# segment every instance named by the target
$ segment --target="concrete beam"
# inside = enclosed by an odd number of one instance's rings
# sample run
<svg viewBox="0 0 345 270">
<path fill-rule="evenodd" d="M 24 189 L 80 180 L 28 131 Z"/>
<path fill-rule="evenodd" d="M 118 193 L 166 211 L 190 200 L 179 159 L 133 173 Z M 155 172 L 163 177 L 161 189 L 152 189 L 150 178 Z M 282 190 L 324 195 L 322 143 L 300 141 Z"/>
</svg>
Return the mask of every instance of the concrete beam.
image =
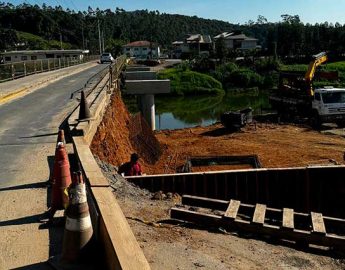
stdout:
<svg viewBox="0 0 345 270">
<path fill-rule="evenodd" d="M 140 66 L 136 67 L 132 67 L 128 66 L 126 67 L 126 71 L 150 71 L 150 67 L 138 67 Z"/>
<path fill-rule="evenodd" d="M 170 93 L 170 80 L 126 80 L 126 93 L 131 94 L 138 95 L 153 94 Z"/>
<path fill-rule="evenodd" d="M 152 71 L 126 71 L 126 79 L 129 80 L 156 80 L 157 78 L 157 73 Z"/>
</svg>

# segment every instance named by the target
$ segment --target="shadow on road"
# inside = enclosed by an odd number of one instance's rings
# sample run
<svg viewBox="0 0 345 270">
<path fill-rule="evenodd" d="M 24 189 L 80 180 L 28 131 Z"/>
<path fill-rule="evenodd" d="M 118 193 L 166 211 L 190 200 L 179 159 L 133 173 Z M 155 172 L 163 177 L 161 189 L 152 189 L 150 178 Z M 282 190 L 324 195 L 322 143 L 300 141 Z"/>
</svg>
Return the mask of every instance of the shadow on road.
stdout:
<svg viewBox="0 0 345 270">
<path fill-rule="evenodd" d="M 44 182 L 40 182 L 36 183 L 33 183 L 21 185 L 15 186 L 10 187 L 0 188 L 0 192 L 3 191 L 9 191 L 16 190 L 29 189 L 46 188 L 47 184 Z"/>
<path fill-rule="evenodd" d="M 59 134 L 56 132 L 54 133 L 49 133 L 37 135 L 27 136 L 23 136 L 19 137 L 20 139 L 31 138 L 46 137 L 51 136 L 55 136 Z"/>
<path fill-rule="evenodd" d="M 20 267 L 16 268 L 12 268 L 12 270 L 47 270 L 54 269 L 46 262 L 40 262 L 42 263 L 38 263 L 30 265 Z"/>
</svg>

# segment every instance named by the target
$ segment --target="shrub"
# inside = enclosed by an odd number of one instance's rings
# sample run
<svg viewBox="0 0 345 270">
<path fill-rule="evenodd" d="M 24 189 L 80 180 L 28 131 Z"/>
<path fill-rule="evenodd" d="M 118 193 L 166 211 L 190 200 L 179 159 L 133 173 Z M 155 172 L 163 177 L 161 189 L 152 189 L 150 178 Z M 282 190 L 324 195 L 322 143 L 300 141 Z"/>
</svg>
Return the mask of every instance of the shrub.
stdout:
<svg viewBox="0 0 345 270">
<path fill-rule="evenodd" d="M 161 71 L 158 75 L 158 79 L 171 79 L 171 84 L 172 94 L 180 95 L 209 94 L 217 94 L 224 93 L 221 83 L 212 77 L 208 75 L 192 71 L 175 68 L 171 68 Z"/>
<path fill-rule="evenodd" d="M 248 87 L 254 87 L 252 86 L 262 87 L 263 85 L 263 77 L 256 73 L 248 69 L 240 69 L 231 73 L 228 82 L 234 85 L 235 86 L 247 88 Z"/>
</svg>

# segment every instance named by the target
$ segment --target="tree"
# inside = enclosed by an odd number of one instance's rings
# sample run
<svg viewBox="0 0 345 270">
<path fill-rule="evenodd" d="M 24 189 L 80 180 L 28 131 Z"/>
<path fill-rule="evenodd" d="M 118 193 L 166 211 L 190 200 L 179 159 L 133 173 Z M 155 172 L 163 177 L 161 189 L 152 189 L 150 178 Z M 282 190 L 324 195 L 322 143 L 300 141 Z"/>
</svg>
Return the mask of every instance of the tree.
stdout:
<svg viewBox="0 0 345 270">
<path fill-rule="evenodd" d="M 257 22 L 255 23 L 262 25 L 263 24 L 267 24 L 268 22 L 268 21 L 264 16 L 260 15 L 258 15 Z"/>
<path fill-rule="evenodd" d="M 215 44 L 216 54 L 217 58 L 219 58 L 221 63 L 222 63 L 228 52 L 228 50 L 227 50 L 224 37 L 221 37 L 217 39 Z"/>
</svg>

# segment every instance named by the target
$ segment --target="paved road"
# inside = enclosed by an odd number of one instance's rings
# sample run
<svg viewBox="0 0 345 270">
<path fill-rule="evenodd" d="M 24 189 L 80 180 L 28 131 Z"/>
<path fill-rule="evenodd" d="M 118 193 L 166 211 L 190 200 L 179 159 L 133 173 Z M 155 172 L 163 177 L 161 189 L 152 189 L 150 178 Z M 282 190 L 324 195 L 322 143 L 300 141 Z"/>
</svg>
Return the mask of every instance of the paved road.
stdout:
<svg viewBox="0 0 345 270">
<path fill-rule="evenodd" d="M 60 124 L 77 102 L 70 99 L 70 94 L 83 86 L 90 77 L 107 66 L 101 64 L 81 72 L 64 78 L 21 98 L 0 106 L 0 269 L 6 269 L 26 266 L 30 269 L 46 269 L 46 265 L 39 262 L 47 260 L 49 256 L 59 251 L 54 247 L 62 241 L 61 234 L 54 234 L 54 230 L 42 229 L 36 218 L 47 209 L 47 190 L 43 184 L 49 177 L 49 169 L 48 162 L 52 161 L 56 139 L 56 133 Z"/>
</svg>

